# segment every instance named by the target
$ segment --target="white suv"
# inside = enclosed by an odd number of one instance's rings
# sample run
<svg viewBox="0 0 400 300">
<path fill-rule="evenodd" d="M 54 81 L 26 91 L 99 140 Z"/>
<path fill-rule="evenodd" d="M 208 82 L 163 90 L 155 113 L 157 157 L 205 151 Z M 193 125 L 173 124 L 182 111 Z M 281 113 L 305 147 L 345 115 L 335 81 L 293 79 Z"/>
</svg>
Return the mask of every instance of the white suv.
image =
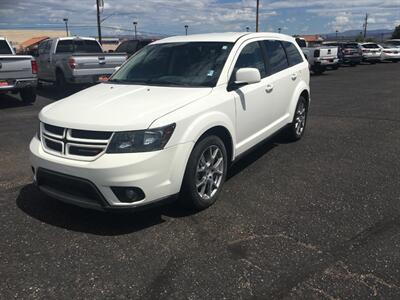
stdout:
<svg viewBox="0 0 400 300">
<path fill-rule="evenodd" d="M 59 200 L 81 206 L 103 210 L 140 207 L 179 194 L 182 202 L 196 209 L 203 209 L 214 203 L 226 178 L 228 166 L 247 150 L 282 129 L 293 140 L 299 140 L 304 132 L 310 99 L 308 64 L 293 37 L 272 33 L 220 33 L 167 38 L 150 44 L 134 55 L 105 82 L 92 87 L 43 108 L 39 115 L 40 122 L 39 131 L 30 144 L 31 160 L 35 183 L 43 192 Z"/>
</svg>

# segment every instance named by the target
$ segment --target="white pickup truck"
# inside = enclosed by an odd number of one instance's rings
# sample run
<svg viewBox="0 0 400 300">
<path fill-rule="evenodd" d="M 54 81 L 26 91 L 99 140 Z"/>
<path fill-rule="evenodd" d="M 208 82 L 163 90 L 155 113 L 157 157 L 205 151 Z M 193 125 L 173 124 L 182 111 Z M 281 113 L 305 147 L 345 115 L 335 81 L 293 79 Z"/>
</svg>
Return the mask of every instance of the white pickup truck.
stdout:
<svg viewBox="0 0 400 300">
<path fill-rule="evenodd" d="M 19 93 L 23 102 L 26 103 L 32 103 L 36 100 L 37 70 L 36 62 L 31 55 L 16 55 L 13 49 L 4 37 L 0 37 L 0 94 L 2 94 L 10 92 L 15 94 Z"/>
<path fill-rule="evenodd" d="M 339 47 L 323 46 L 308 47 L 307 42 L 302 38 L 296 36 L 296 42 L 301 48 L 303 52 L 309 63 L 310 69 L 314 74 L 321 74 L 326 71 L 327 67 L 335 70 L 339 67 L 338 48 Z"/>
<path fill-rule="evenodd" d="M 38 68 L 38 77 L 40 81 L 46 81 L 53 82 L 59 87 L 64 87 L 68 84 L 81 83 L 94 83 L 98 82 L 100 76 L 109 76 L 114 72 L 115 68 L 121 65 L 126 60 L 127 56 L 125 53 L 104 53 L 99 43 L 93 38 L 71 37 L 49 39 L 41 42 L 38 48 L 37 58 Z"/>
</svg>

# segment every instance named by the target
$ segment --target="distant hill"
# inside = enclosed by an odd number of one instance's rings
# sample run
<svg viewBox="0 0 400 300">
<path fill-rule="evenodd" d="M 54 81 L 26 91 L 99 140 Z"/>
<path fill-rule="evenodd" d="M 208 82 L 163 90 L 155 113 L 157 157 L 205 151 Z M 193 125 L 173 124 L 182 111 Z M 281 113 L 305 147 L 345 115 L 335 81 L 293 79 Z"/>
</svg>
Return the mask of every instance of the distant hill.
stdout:
<svg viewBox="0 0 400 300">
<path fill-rule="evenodd" d="M 380 29 L 377 29 L 373 30 L 367 30 L 367 37 L 372 38 L 381 39 L 383 34 L 384 39 L 390 37 L 393 31 L 394 30 Z M 359 36 L 361 31 L 363 30 L 349 30 L 342 32 L 338 32 L 338 37 L 345 37 L 343 38 L 355 37 Z M 322 34 L 323 37 L 327 39 L 335 39 L 336 37 L 336 33 L 328 33 L 326 34 Z"/>
</svg>

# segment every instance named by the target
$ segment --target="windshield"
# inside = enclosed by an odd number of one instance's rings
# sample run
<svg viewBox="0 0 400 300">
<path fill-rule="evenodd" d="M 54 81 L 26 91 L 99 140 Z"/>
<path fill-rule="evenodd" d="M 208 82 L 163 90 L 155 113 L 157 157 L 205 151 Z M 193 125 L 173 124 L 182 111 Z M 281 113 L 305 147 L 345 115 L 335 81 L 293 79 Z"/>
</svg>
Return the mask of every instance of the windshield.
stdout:
<svg viewBox="0 0 400 300">
<path fill-rule="evenodd" d="M 380 47 L 376 44 L 363 44 L 362 47 L 364 48 L 373 49 L 378 48 Z"/>
<path fill-rule="evenodd" d="M 196 87 L 215 87 L 222 69 L 234 43 L 218 42 L 187 42 L 185 43 L 166 43 L 151 45 L 145 47 L 135 55 L 125 64 L 110 78 L 109 82 L 120 83 L 159 85 L 183 86 Z"/>
</svg>

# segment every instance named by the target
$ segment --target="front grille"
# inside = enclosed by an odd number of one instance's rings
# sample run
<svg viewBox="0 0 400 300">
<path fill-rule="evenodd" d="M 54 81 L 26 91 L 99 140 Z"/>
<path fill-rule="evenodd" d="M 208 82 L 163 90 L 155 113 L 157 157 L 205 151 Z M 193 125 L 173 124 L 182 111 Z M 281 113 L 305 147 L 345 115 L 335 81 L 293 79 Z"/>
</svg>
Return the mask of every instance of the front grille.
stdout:
<svg viewBox="0 0 400 300">
<path fill-rule="evenodd" d="M 113 132 L 103 131 L 92 131 L 86 130 L 65 128 L 48 124 L 42 123 L 41 130 L 41 138 L 43 147 L 46 152 L 59 156 L 80 160 L 87 160 L 85 161 L 93 160 L 105 152 L 109 142 L 112 136 Z"/>
<path fill-rule="evenodd" d="M 71 132 L 71 137 L 75 138 L 88 139 L 103 140 L 107 140 L 111 137 L 112 133 L 112 132 L 95 131 L 91 131 L 83 130 L 72 129 Z"/>
<path fill-rule="evenodd" d="M 46 191 L 61 198 L 72 200 L 69 202 L 74 202 L 87 203 L 88 205 L 97 206 L 101 207 L 105 202 L 101 194 L 95 186 L 91 182 L 81 178 L 75 177 L 44 169 L 39 168 L 36 175 L 37 185 L 46 192 Z"/>
<path fill-rule="evenodd" d="M 64 128 L 56 126 L 55 126 L 48 124 L 44 124 L 44 128 L 47 132 L 55 135 L 62 136 L 64 131 Z"/>
</svg>

